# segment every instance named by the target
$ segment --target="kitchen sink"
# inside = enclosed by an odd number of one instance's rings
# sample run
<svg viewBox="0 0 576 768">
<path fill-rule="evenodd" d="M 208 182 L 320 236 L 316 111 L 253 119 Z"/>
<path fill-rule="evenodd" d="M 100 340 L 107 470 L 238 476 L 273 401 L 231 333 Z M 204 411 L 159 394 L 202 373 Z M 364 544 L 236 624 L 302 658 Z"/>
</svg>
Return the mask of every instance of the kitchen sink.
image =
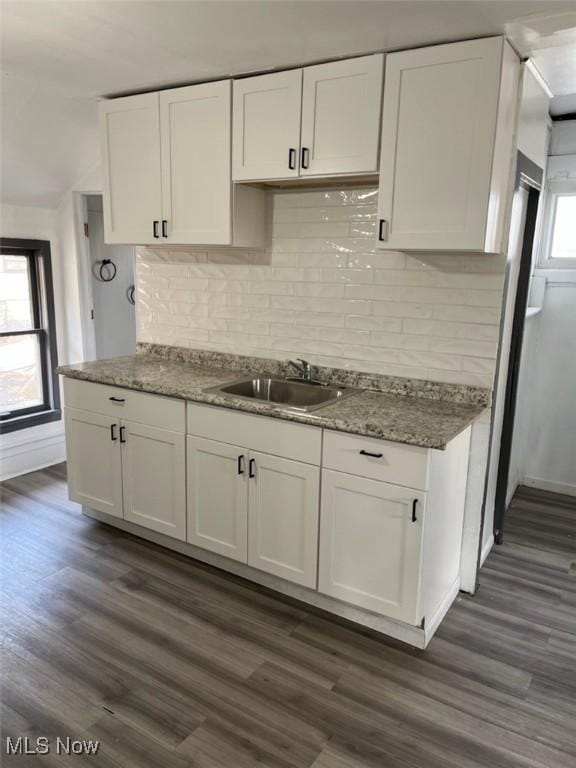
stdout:
<svg viewBox="0 0 576 768">
<path fill-rule="evenodd" d="M 307 412 L 329 405 L 356 393 L 358 389 L 336 385 L 330 385 L 317 382 L 309 382 L 298 380 L 267 378 L 256 377 L 225 385 L 210 388 L 205 391 L 251 400 L 256 400 L 282 406 L 288 409 Z"/>
</svg>

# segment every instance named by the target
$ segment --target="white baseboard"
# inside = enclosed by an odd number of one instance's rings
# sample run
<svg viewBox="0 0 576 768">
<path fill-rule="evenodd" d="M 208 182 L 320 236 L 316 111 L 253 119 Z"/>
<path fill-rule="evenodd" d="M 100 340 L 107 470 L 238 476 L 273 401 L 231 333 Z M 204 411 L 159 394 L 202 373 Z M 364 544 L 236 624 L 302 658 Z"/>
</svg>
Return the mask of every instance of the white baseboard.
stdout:
<svg viewBox="0 0 576 768">
<path fill-rule="evenodd" d="M 573 496 L 576 496 L 576 485 L 561 482 L 549 481 L 541 478 L 527 477 L 522 478 L 522 485 L 556 493 Z"/>
<path fill-rule="evenodd" d="M 20 443 L 3 449 L 0 464 L 0 481 L 2 481 L 63 462 L 66 458 L 66 450 L 64 434 L 37 439 L 31 442 Z"/>
<path fill-rule="evenodd" d="M 492 534 L 489 539 L 483 544 L 480 557 L 480 566 L 481 568 L 484 564 L 494 545 L 494 537 Z"/>
</svg>

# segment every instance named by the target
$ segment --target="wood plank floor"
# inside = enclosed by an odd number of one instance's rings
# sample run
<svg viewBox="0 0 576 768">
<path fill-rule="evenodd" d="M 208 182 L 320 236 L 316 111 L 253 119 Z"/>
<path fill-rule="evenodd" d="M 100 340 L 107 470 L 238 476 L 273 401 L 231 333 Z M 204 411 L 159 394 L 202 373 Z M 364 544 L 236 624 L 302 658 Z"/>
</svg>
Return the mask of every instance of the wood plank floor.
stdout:
<svg viewBox="0 0 576 768">
<path fill-rule="evenodd" d="M 516 768 L 575 768 L 576 760 L 576 500 L 521 488 L 507 520 L 504 545 L 494 549 L 483 571 L 477 597 L 459 597 L 426 652 L 380 639 L 282 601 L 261 589 L 83 517 L 67 497 L 64 464 L 9 481 L 3 485 L 2 546 L 2 724 L 4 736 L 97 738 L 101 745 L 97 756 L 3 756 L 2 765 L 150 768 Z"/>
</svg>

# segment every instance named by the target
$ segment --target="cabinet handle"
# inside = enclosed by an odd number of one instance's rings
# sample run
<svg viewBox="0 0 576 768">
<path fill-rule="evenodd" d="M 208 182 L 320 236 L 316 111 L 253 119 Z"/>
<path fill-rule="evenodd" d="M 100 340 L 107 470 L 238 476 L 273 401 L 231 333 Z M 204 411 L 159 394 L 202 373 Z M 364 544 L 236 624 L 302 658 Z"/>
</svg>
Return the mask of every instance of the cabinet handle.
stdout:
<svg viewBox="0 0 576 768">
<path fill-rule="evenodd" d="M 301 152 L 301 166 L 304 170 L 309 168 L 309 148 L 306 147 L 302 147 Z"/>
<path fill-rule="evenodd" d="M 255 478 L 255 459 L 251 458 L 249 462 L 249 478 Z"/>
<path fill-rule="evenodd" d="M 119 398 L 112 396 L 108 398 L 110 401 L 118 403 L 124 403 L 125 401 L 125 399 L 123 398 Z"/>
<path fill-rule="evenodd" d="M 111 439 L 113 441 L 117 441 L 116 430 L 117 425 L 116 424 L 112 424 L 110 425 Z"/>
<path fill-rule="evenodd" d="M 363 449 L 358 452 L 362 455 L 374 458 L 382 458 L 384 454 L 380 453 L 375 453 L 369 452 Z"/>
<path fill-rule="evenodd" d="M 169 237 L 168 236 L 167 229 L 168 221 L 165 219 L 163 219 L 162 222 L 162 236 L 165 238 Z"/>
<path fill-rule="evenodd" d="M 412 522 L 416 522 L 417 521 L 416 510 L 418 499 L 413 499 L 412 506 Z"/>
<path fill-rule="evenodd" d="M 388 238 L 388 222 L 384 219 L 379 219 L 378 241 L 386 241 Z"/>
<path fill-rule="evenodd" d="M 126 443 L 125 434 L 126 427 L 125 426 L 121 426 L 120 429 L 120 443 Z"/>
<path fill-rule="evenodd" d="M 290 148 L 289 151 L 289 161 L 288 163 L 289 169 L 294 170 L 296 167 L 296 149 L 294 148 Z"/>
<path fill-rule="evenodd" d="M 244 455 L 239 455 L 237 460 L 238 466 L 238 475 L 242 475 L 245 473 L 244 466 L 244 459 L 245 459 Z"/>
<path fill-rule="evenodd" d="M 159 238 L 158 225 L 159 227 L 159 220 L 154 220 L 153 223 L 153 234 L 154 238 Z"/>
</svg>

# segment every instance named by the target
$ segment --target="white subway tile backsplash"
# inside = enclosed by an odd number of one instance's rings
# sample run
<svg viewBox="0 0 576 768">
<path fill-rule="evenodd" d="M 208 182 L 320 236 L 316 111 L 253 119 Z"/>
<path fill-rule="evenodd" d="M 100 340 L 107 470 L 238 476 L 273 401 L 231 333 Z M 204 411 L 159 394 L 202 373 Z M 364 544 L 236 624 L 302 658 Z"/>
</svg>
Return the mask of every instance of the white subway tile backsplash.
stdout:
<svg viewBox="0 0 576 768">
<path fill-rule="evenodd" d="M 263 252 L 223 249 L 169 248 L 139 248 L 137 262 L 138 339 L 143 341 L 278 358 L 306 355 L 313 363 L 385 374 L 491 386 L 494 373 L 505 263 L 505 257 L 461 254 L 407 254 L 379 250 L 375 239 L 377 192 L 376 188 L 271 192 L 270 246 Z"/>
</svg>

